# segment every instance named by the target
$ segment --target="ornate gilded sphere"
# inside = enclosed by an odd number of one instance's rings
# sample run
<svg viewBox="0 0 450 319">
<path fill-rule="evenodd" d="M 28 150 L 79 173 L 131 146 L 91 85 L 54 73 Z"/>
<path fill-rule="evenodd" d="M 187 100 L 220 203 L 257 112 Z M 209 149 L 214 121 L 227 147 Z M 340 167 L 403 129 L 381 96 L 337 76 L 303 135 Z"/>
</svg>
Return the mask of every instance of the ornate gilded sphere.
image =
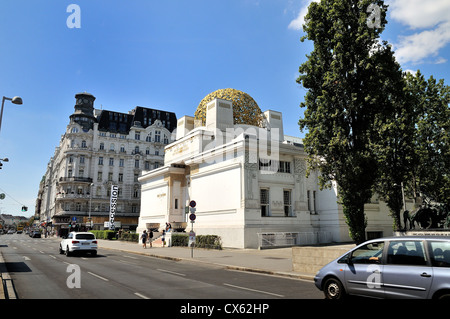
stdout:
<svg viewBox="0 0 450 319">
<path fill-rule="evenodd" d="M 257 126 L 261 126 L 263 115 L 259 107 L 253 98 L 246 93 L 232 88 L 225 89 L 220 89 L 209 94 L 200 102 L 195 113 L 195 120 L 201 120 L 203 126 L 206 122 L 206 105 L 215 98 L 218 98 L 232 101 L 233 109 L 234 124 L 244 124 Z"/>
</svg>

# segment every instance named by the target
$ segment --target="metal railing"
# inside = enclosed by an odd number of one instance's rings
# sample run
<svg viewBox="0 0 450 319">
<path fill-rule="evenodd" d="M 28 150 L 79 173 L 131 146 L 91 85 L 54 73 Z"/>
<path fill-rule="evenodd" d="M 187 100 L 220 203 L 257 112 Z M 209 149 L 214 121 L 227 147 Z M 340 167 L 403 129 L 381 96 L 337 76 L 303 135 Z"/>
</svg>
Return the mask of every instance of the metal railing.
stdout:
<svg viewBox="0 0 450 319">
<path fill-rule="evenodd" d="M 300 245 L 310 245 L 326 243 L 332 243 L 332 233 L 324 231 L 319 231 L 317 232 L 276 232 L 258 233 L 258 244 L 260 249 L 264 248 L 279 247 L 286 247 Z"/>
</svg>

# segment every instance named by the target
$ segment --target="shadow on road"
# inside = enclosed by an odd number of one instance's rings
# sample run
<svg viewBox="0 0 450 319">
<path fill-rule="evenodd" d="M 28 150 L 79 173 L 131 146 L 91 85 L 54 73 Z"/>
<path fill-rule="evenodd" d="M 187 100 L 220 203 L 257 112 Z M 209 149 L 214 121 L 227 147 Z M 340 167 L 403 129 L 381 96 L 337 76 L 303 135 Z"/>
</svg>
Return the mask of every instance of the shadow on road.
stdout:
<svg viewBox="0 0 450 319">
<path fill-rule="evenodd" d="M 0 269 L 5 269 L 5 266 L 9 273 L 14 272 L 31 272 L 32 270 L 27 266 L 25 262 L 2 262 L 4 263 L 0 263 Z"/>
</svg>

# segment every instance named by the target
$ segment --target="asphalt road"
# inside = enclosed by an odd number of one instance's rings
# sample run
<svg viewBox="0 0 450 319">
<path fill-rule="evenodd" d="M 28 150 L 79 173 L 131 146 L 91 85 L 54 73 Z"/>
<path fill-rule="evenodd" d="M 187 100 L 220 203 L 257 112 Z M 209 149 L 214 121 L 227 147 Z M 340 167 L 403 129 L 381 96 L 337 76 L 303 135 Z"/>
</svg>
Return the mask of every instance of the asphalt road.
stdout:
<svg viewBox="0 0 450 319">
<path fill-rule="evenodd" d="M 30 238 L 27 234 L 0 235 L 0 248 L 15 289 L 18 299 L 185 299 L 290 299 L 323 299 L 322 293 L 318 291 L 312 282 L 294 279 L 228 270 L 217 266 L 185 261 L 173 261 L 117 251 L 99 249 L 97 257 L 85 256 L 67 257 L 58 253 L 59 241 L 52 239 Z"/>
</svg>

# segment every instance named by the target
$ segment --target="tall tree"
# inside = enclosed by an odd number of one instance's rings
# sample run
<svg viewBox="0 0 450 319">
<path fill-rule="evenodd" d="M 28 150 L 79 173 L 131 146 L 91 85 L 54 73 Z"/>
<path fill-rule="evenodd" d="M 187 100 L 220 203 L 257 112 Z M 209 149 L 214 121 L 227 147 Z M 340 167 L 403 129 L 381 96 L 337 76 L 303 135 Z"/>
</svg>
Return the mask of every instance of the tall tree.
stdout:
<svg viewBox="0 0 450 319">
<path fill-rule="evenodd" d="M 390 108 L 386 108 L 386 112 L 378 114 L 376 121 L 376 126 L 378 129 L 378 141 L 374 147 L 378 164 L 378 178 L 374 189 L 386 203 L 389 208 L 394 221 L 394 230 L 401 230 L 401 217 L 400 219 L 401 212 L 404 208 L 405 186 L 407 182 L 412 180 L 415 164 L 416 166 L 416 151 L 414 145 L 414 141 L 416 130 L 416 116 L 414 100 L 406 88 L 407 77 L 396 79 L 397 86 L 394 95 L 390 96 Z M 398 75 L 397 73 L 392 76 Z"/>
<path fill-rule="evenodd" d="M 305 108 L 304 117 L 299 122 L 301 130 L 308 129 L 304 141 L 305 148 L 309 155 L 308 159 L 309 169 L 318 169 L 320 173 L 320 185 L 327 188 L 334 179 L 338 185 L 339 198 L 349 229 L 351 238 L 357 243 L 363 242 L 365 238 L 366 219 L 363 206 L 372 198 L 372 189 L 377 176 L 377 163 L 375 146 L 380 136 L 377 131 L 376 122 L 380 114 L 384 114 L 392 109 L 390 97 L 395 96 L 401 77 L 401 70 L 393 55 L 390 47 L 386 42 L 380 43 L 379 37 L 386 24 L 386 13 L 387 7 L 382 0 L 322 0 L 310 4 L 303 29 L 306 34 L 301 41 L 307 39 L 314 42 L 314 49 L 307 57 L 307 61 L 300 66 L 297 82 L 307 89 L 304 102 L 300 106 Z M 369 23 L 368 17 L 373 15 L 370 8 L 376 8 L 375 15 L 376 23 Z"/>
<path fill-rule="evenodd" d="M 427 81 L 419 70 L 415 75 L 407 74 L 407 91 L 413 101 L 417 118 L 416 119 L 416 133 L 414 137 L 415 157 L 414 181 L 413 188 L 416 193 L 421 192 L 437 202 L 445 204 L 450 208 L 450 109 L 449 105 L 450 101 L 450 87 L 445 85 L 442 79 L 438 81 L 431 76 Z"/>
</svg>

